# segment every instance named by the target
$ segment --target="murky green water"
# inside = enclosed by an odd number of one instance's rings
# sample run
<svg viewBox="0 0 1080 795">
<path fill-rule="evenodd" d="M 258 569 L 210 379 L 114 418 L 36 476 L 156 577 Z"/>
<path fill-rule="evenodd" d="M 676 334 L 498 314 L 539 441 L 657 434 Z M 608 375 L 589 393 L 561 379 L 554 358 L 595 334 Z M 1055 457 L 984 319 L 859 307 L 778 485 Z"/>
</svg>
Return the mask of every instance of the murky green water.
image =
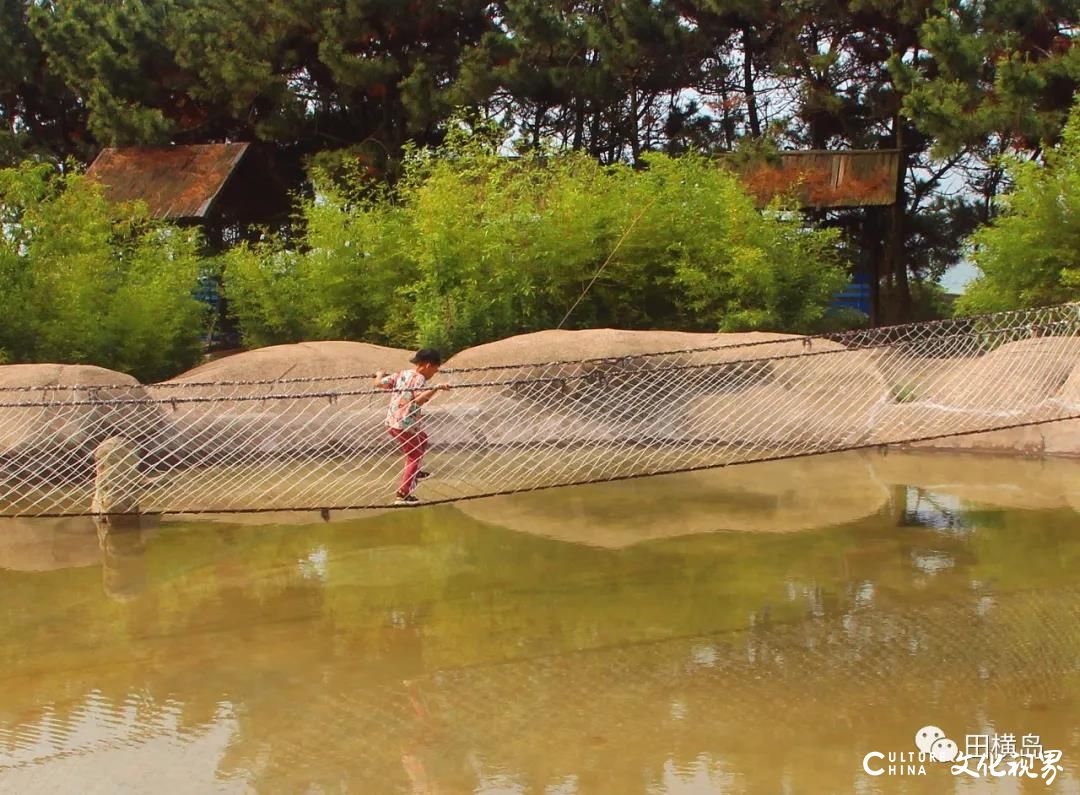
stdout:
<svg viewBox="0 0 1080 795">
<path fill-rule="evenodd" d="M 76 522 L 0 523 L 0 792 L 577 793 L 1079 792 L 1080 784 L 1080 464 L 896 454 L 840 456 L 557 491 L 300 526 L 176 523 L 111 537 L 102 551 L 92 528 Z M 868 776 L 861 765 L 867 752 L 912 753 L 917 729 L 936 724 L 963 747 L 966 735 L 1038 735 L 1041 746 L 1063 752 L 1056 780 L 953 776 L 947 765 L 926 761 L 924 774 Z"/>
</svg>

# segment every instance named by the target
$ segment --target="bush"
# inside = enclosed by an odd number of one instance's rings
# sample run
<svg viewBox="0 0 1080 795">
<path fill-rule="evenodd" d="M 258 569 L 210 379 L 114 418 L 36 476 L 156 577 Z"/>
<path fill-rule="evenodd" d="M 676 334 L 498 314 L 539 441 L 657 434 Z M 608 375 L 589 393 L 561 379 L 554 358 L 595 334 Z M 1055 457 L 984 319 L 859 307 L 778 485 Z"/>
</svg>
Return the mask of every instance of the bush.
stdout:
<svg viewBox="0 0 1080 795">
<path fill-rule="evenodd" d="M 162 379 L 194 364 L 200 355 L 206 308 L 191 296 L 199 270 L 198 241 L 195 233 L 152 220 L 140 206 L 110 206 L 94 184 L 77 174 L 57 174 L 52 166 L 29 164 L 0 170 L 0 307 L 5 322 L 0 326 L 0 346 L 10 362 L 88 363 L 123 371 L 145 381 Z"/>
<path fill-rule="evenodd" d="M 449 351 L 519 333 L 555 327 L 583 294 L 566 327 L 678 328 L 692 330 L 810 330 L 820 322 L 831 297 L 844 283 L 833 231 L 806 230 L 796 212 L 759 212 L 736 178 L 702 157 L 652 155 L 643 171 L 624 166 L 605 167 L 583 154 L 532 153 L 515 159 L 499 155 L 493 130 L 469 131 L 455 124 L 440 150 L 410 152 L 395 196 L 353 197 L 338 188 L 326 188 L 300 208 L 306 231 L 299 251 L 290 251 L 282 240 L 236 250 L 226 260 L 226 291 L 248 345 L 326 337 L 349 337 L 401 345 L 436 345 Z"/>
<path fill-rule="evenodd" d="M 955 311 L 954 301 L 945 288 L 938 283 L 926 280 L 913 280 L 910 285 L 912 312 L 911 320 L 916 322 L 940 320 L 952 317 Z"/>
<path fill-rule="evenodd" d="M 350 195 L 324 181 L 317 199 L 300 202 L 299 217 L 304 233 L 297 249 L 296 242 L 277 237 L 252 246 L 244 244 L 229 251 L 224 258 L 224 291 L 248 347 L 316 339 L 356 339 L 385 345 L 410 341 L 416 336 L 406 289 L 418 277 L 409 218 L 404 210 L 390 202 L 383 193 L 368 196 Z"/>
<path fill-rule="evenodd" d="M 1015 187 L 1003 200 L 1003 214 L 971 237 L 972 257 L 983 273 L 957 302 L 957 309 L 963 313 L 987 312 L 1068 302 L 1080 298 L 1080 107 L 1079 103 L 1073 110 L 1059 146 L 1046 153 L 1045 163 L 1013 161 L 1010 168 Z"/>
</svg>

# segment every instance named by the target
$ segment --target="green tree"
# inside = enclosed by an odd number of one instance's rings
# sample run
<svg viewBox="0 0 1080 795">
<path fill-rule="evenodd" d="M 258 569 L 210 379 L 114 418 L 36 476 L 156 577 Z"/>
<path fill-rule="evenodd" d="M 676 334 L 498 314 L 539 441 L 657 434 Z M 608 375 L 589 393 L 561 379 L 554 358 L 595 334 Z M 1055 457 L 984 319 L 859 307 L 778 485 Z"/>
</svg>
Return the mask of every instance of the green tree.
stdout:
<svg viewBox="0 0 1080 795">
<path fill-rule="evenodd" d="M 604 163 L 646 163 L 651 153 L 734 150 L 743 138 L 773 139 L 783 148 L 900 149 L 901 159 L 895 206 L 887 210 L 817 211 L 807 215 L 815 224 L 839 227 L 880 290 L 880 321 L 913 317 L 911 282 L 932 281 L 958 256 L 958 242 L 976 220 L 990 220 L 994 196 L 1009 183 L 999 156 L 1019 151 L 1035 156 L 1057 139 L 1080 75 L 1080 57 L 1074 45 L 1080 10 L 1077 0 L 798 0 L 558 0 L 465 0 L 461 2 L 362 0 L 327 4 L 304 0 L 132 0 L 0 0 L 0 43 L 11 55 L 0 67 L 0 158 L 32 151 L 90 154 L 82 139 L 89 129 L 90 145 L 258 140 L 274 143 L 290 184 L 307 189 L 297 165 L 306 161 L 337 178 L 339 191 L 359 172 L 367 183 L 395 183 L 407 142 L 428 148 L 444 141 L 453 107 L 468 106 L 499 122 L 519 149 L 581 151 Z"/>
<path fill-rule="evenodd" d="M 299 226 L 304 230 L 301 245 L 279 236 L 255 245 L 241 244 L 225 254 L 226 291 L 232 313 L 237 319 L 246 345 L 255 346 L 315 339 L 356 339 L 383 344 L 410 343 L 415 335 L 410 308 L 405 299 L 404 287 L 415 280 L 417 271 L 411 244 L 411 217 L 382 192 L 350 195 L 339 188 L 336 181 L 322 176 L 317 200 L 302 200 L 299 210 Z"/>
<path fill-rule="evenodd" d="M 554 3 L 537 0 L 503 0 L 496 15 L 506 36 L 498 52 L 492 75 L 508 98 L 499 109 L 512 115 L 524 143 L 536 147 L 544 144 L 586 151 L 603 162 L 639 161 L 645 152 L 662 149 L 701 120 L 696 103 L 683 96 L 686 89 L 698 86 L 710 65 L 704 61 L 709 52 L 704 36 L 691 28 L 674 3 L 565 0 Z M 668 124 L 675 117 L 678 130 Z"/>
<path fill-rule="evenodd" d="M 588 292 L 569 319 L 568 327 L 679 328 L 690 330 L 808 330 L 822 315 L 830 297 L 844 283 L 832 233 L 806 229 L 797 214 L 775 211 L 762 215 L 734 176 L 704 157 L 650 155 L 641 171 L 622 164 L 603 167 L 581 152 L 549 155 L 538 152 L 514 161 L 500 156 L 485 141 L 461 141 L 452 135 L 446 151 L 421 155 L 423 180 L 408 183 L 406 199 L 414 218 L 420 279 L 416 286 L 415 310 L 420 339 L 455 349 L 513 334 L 556 326 L 587 288 Z"/>
<path fill-rule="evenodd" d="M 1014 153 L 1037 157 L 1045 146 L 1052 146 L 1058 139 L 1080 80 L 1080 52 L 1076 50 L 1074 32 L 1080 21 L 1080 5 L 1073 0 L 998 0 L 988 3 L 954 3 L 927 18 L 920 28 L 921 52 L 909 62 L 895 61 L 890 66 L 904 92 L 903 111 L 929 140 L 938 163 L 951 164 L 950 183 L 962 183 L 972 198 L 960 211 L 954 231 L 965 232 L 963 216 L 974 209 L 983 224 L 992 218 L 997 194 L 1008 187 L 1009 181 L 1003 157 Z"/>
<path fill-rule="evenodd" d="M 0 0 L 0 49 L 5 55 L 0 61 L 0 166 L 12 165 L 28 155 L 40 155 L 57 158 L 73 155 L 87 156 L 85 115 L 75 95 L 54 72 L 29 24 L 29 11 L 32 5 L 28 0 Z"/>
<path fill-rule="evenodd" d="M 752 77 L 741 86 L 728 80 L 719 96 L 723 122 L 736 134 L 763 135 L 761 120 L 772 115 L 782 142 L 801 148 L 899 148 L 902 156 L 896 204 L 891 210 L 819 213 L 819 221 L 841 226 L 874 269 L 873 285 L 881 285 L 879 321 L 911 318 L 911 279 L 932 281 L 958 256 L 958 244 L 982 210 L 983 219 L 1003 181 L 995 156 L 1016 147 L 1036 148 L 1058 135 L 1079 74 L 1073 42 L 1080 5 L 1073 0 L 997 0 L 989 3 L 869 0 L 747 3 L 743 0 L 684 0 L 679 8 L 701 28 L 715 34 L 716 58 Z M 952 195 L 963 182 L 979 197 Z"/>
<path fill-rule="evenodd" d="M 0 308 L 6 321 L 0 327 L 0 346 L 12 362 L 91 363 L 130 373 L 145 381 L 165 378 L 195 363 L 200 355 L 206 308 L 191 296 L 200 272 L 197 235 L 151 220 L 141 208 L 109 206 L 96 186 L 77 174 L 58 175 L 50 165 L 28 165 L 0 170 Z"/>
<path fill-rule="evenodd" d="M 299 155 L 358 146 L 369 156 L 396 157 L 406 140 L 430 141 L 451 109 L 483 92 L 484 48 L 472 52 L 493 29 L 484 1 L 472 0 L 450 4 L 430 0 L 402 3 L 395 0 L 362 0 L 327 5 L 306 0 L 137 0 L 120 4 L 99 0 L 33 3 L 32 24 L 57 70 L 86 103 L 91 131 L 102 144 L 191 143 L 223 140 L 267 140 Z"/>
<path fill-rule="evenodd" d="M 1013 159 L 1010 169 L 1016 187 L 1002 199 L 1003 211 L 990 225 L 978 231 L 972 238 L 972 256 L 982 273 L 960 300 L 959 309 L 965 312 L 982 312 L 1058 303 L 1080 299 L 1080 108 L 1080 104 L 1073 109 L 1059 146 L 1045 152 L 1045 165 L 1028 160 Z"/>
<path fill-rule="evenodd" d="M 931 138 L 938 154 L 949 155 L 968 147 L 982 147 L 995 142 L 1002 151 L 1032 151 L 1057 141 L 1080 80 L 1080 55 L 1074 46 L 1073 32 L 1080 23 L 1080 4 L 1072 0 L 997 0 L 985 3 L 961 2 L 943 6 L 925 19 L 920 28 L 920 52 L 912 62 L 895 61 L 891 66 L 904 88 L 904 112 Z"/>
</svg>

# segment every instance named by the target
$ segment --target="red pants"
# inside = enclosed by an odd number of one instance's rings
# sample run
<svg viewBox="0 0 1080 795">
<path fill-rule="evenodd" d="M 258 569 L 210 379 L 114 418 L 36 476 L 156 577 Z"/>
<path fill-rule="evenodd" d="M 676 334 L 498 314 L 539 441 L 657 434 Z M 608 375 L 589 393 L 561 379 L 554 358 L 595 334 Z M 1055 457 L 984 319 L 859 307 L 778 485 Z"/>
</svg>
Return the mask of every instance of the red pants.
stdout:
<svg viewBox="0 0 1080 795">
<path fill-rule="evenodd" d="M 416 476 L 420 469 L 421 461 L 428 447 L 428 437 L 425 432 L 390 428 L 389 433 L 399 445 L 406 458 L 405 465 L 398 493 L 405 496 L 412 492 L 416 484 Z"/>
</svg>

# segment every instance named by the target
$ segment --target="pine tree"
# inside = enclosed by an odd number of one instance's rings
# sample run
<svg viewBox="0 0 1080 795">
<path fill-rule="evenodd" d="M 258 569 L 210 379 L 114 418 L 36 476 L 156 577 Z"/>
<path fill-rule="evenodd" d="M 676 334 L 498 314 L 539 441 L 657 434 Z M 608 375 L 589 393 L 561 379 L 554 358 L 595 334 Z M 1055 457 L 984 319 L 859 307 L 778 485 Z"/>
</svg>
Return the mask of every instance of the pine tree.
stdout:
<svg viewBox="0 0 1080 795">
<path fill-rule="evenodd" d="M 0 62 L 0 165 L 11 164 L 29 155 L 40 155 L 59 159 L 69 155 L 85 156 L 87 149 L 85 130 L 85 115 L 77 98 L 51 68 L 29 22 L 28 13 L 32 4 L 27 0 L 0 0 L 0 50 L 4 55 Z"/>
</svg>

